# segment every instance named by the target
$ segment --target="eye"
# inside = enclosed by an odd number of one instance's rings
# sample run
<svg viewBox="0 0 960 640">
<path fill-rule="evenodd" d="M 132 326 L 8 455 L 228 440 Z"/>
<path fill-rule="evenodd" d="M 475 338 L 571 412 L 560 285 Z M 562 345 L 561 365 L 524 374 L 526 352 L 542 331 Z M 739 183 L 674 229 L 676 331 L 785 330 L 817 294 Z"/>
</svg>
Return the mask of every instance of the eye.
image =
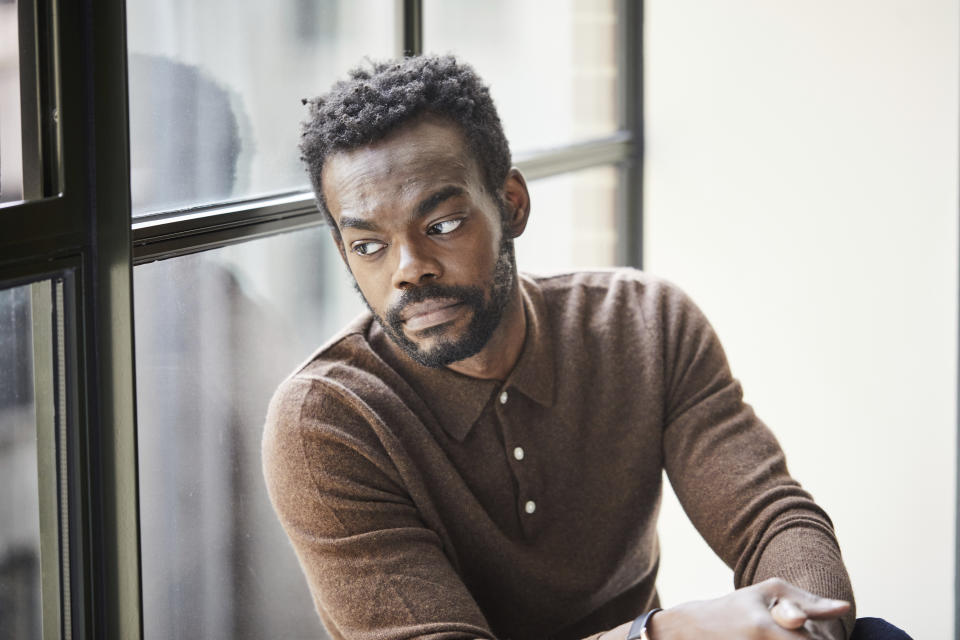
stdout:
<svg viewBox="0 0 960 640">
<path fill-rule="evenodd" d="M 463 218 L 458 218 L 456 219 L 444 220 L 429 227 L 427 233 L 431 235 L 441 235 L 450 233 L 459 227 L 463 223 Z"/>
<path fill-rule="evenodd" d="M 351 245 L 351 250 L 356 254 L 362 256 L 368 256 L 376 253 L 382 250 L 386 246 L 384 243 L 375 241 L 360 241 Z"/>
</svg>

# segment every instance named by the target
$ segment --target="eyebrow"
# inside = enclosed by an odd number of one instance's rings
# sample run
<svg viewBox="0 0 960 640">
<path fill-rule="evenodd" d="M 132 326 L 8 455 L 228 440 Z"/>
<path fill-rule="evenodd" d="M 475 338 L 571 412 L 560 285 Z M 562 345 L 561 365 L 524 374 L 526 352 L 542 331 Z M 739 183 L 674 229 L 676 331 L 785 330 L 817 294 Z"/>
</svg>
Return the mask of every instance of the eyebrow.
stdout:
<svg viewBox="0 0 960 640">
<path fill-rule="evenodd" d="M 450 185 L 440 189 L 422 200 L 416 207 L 416 217 L 419 218 L 428 214 L 445 201 L 451 198 L 462 195 L 465 191 L 462 187 L 454 185 Z"/>
<path fill-rule="evenodd" d="M 339 222 L 341 229 L 351 228 L 369 231 L 376 231 L 378 228 L 376 224 L 369 220 L 362 218 L 347 216 L 341 217 Z"/>
<path fill-rule="evenodd" d="M 415 217 L 420 218 L 427 215 L 448 199 L 462 195 L 466 192 L 462 187 L 454 185 L 450 185 L 442 188 L 427 196 L 417 204 L 415 211 Z M 377 231 L 379 228 L 373 220 L 358 217 L 348 216 L 342 216 L 339 222 L 341 229 L 351 228 L 368 231 Z"/>
</svg>

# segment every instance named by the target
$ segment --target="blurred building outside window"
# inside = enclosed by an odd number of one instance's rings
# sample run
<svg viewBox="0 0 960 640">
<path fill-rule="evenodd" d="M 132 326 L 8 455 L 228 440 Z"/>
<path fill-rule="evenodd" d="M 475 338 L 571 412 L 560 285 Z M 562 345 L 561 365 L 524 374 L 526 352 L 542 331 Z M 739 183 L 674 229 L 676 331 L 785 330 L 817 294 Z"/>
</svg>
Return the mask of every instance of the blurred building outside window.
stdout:
<svg viewBox="0 0 960 640">
<path fill-rule="evenodd" d="M 131 182 L 133 216 L 306 189 L 310 188 L 298 155 L 299 124 L 306 112 L 300 101 L 332 83 L 365 56 L 385 59 L 396 52 L 394 3 L 377 0 L 288 0 L 267 4 L 250 0 L 197 2 L 181 0 L 159 3 L 133 0 L 127 4 L 129 60 Z"/>
</svg>

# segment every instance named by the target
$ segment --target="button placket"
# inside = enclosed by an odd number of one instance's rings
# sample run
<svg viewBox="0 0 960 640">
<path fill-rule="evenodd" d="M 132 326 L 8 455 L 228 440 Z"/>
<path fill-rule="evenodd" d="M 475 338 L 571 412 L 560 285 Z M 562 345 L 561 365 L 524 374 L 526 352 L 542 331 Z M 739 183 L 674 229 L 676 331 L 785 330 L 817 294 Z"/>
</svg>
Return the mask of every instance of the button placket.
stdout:
<svg viewBox="0 0 960 640">
<path fill-rule="evenodd" d="M 527 537 L 533 535 L 533 528 L 534 516 L 538 510 L 535 479 L 530 476 L 535 471 L 530 465 L 527 451 L 517 442 L 507 416 L 507 406 L 511 399 L 510 394 L 505 385 L 497 396 L 498 407 L 496 413 L 500 421 L 505 445 L 515 461 L 511 466 L 512 471 L 517 482 L 518 496 L 518 507 L 524 530 Z M 514 444 L 511 450 L 510 446 L 511 440 Z"/>
</svg>

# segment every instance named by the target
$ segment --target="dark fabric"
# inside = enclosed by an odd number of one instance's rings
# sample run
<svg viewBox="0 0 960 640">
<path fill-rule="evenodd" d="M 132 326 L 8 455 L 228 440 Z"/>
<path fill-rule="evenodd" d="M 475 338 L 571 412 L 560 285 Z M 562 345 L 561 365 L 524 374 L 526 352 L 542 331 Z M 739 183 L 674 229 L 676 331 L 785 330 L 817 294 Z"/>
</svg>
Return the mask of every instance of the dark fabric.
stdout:
<svg viewBox="0 0 960 640">
<path fill-rule="evenodd" d="M 399 351 L 367 313 L 316 353 L 281 385 L 271 403 L 263 439 L 264 471 L 271 499 L 300 559 L 319 614 L 333 637 L 368 639 L 411 637 L 579 638 L 620 624 L 659 604 L 655 584 L 659 555 L 656 527 L 664 469 L 693 524 L 734 573 L 735 588 L 777 576 L 817 594 L 852 601 L 852 592 L 829 518 L 789 474 L 778 441 L 744 401 L 715 332 L 695 304 L 677 286 L 643 273 L 627 269 L 520 279 L 528 328 L 523 353 L 506 381 L 472 379 L 446 369 L 426 369 Z M 852 628 L 853 610 L 844 622 Z"/>
<path fill-rule="evenodd" d="M 911 637 L 902 630 L 882 619 L 876 618 L 867 617 L 857 619 L 851 636 L 849 640 L 912 640 Z"/>
</svg>

